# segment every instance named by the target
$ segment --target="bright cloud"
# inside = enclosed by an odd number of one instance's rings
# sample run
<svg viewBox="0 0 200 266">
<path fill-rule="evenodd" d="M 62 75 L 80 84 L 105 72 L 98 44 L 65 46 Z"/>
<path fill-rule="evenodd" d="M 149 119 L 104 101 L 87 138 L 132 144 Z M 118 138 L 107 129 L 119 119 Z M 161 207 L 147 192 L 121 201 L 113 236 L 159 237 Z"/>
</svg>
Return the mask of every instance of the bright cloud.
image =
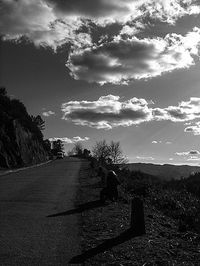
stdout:
<svg viewBox="0 0 200 266">
<path fill-rule="evenodd" d="M 193 15 L 200 14 L 200 4 L 195 0 L 117 0 L 111 0 L 107 1 L 103 0 L 69 0 L 65 1 L 59 0 L 9 0 L 2 0 L 1 3 L 0 16 L 1 14 L 0 30 L 6 39 L 18 39 L 22 36 L 26 36 L 37 45 L 47 45 L 56 49 L 58 46 L 70 41 L 76 40 L 75 44 L 83 42 L 85 38 L 90 40 L 90 35 L 79 36 L 78 30 L 84 25 L 88 26 L 87 21 L 92 21 L 93 24 L 104 26 L 109 25 L 116 22 L 122 25 L 123 28 L 122 33 L 131 34 L 135 34 L 135 30 L 127 24 L 135 24 L 136 32 L 138 29 L 145 28 L 142 22 L 139 26 L 139 20 L 143 21 L 145 17 L 172 24 L 176 22 L 181 17 L 188 15 Z"/>
<path fill-rule="evenodd" d="M 59 0 L 1 0 L 0 14 L 1 18 L 0 25 L 0 31 L 3 36 L 4 40 L 21 40 L 21 37 L 26 37 L 37 46 L 51 47 L 56 52 L 57 48 L 67 43 L 70 45 L 69 57 L 66 64 L 74 78 L 102 84 L 108 83 L 119 84 L 124 84 L 129 82 L 134 79 L 151 78 L 176 69 L 187 68 L 195 63 L 195 58 L 198 54 L 200 39 L 200 29 L 196 28 L 184 36 L 177 34 L 170 34 L 163 38 L 140 38 L 136 37 L 138 32 L 145 31 L 145 27 L 151 27 L 153 32 L 154 23 L 158 22 L 162 22 L 170 24 L 175 24 L 178 19 L 187 15 L 196 15 L 200 14 L 200 1 L 192 0 L 111 0 L 107 1 L 103 0 L 69 0 L 65 1 Z M 101 38 L 101 42 L 97 44 L 93 41 L 94 34 L 92 29 L 99 26 L 106 27 L 115 23 L 119 25 L 119 33 L 115 36 L 110 36 Z M 147 26 L 145 20 L 149 22 Z"/>
<path fill-rule="evenodd" d="M 44 111 L 42 114 L 43 116 L 48 117 L 52 115 L 55 115 L 55 112 L 54 112 L 50 110 L 51 111 Z"/>
<path fill-rule="evenodd" d="M 168 34 L 164 39 L 160 38 L 147 38 L 141 39 L 134 37 L 124 39 L 120 36 L 116 37 L 113 41 L 103 43 L 98 46 L 94 46 L 86 49 L 74 50 L 70 55 L 66 65 L 70 70 L 72 76 L 76 79 L 85 80 L 89 82 L 96 82 L 102 84 L 108 83 L 119 84 L 125 84 L 134 79 L 138 79 L 149 78 L 161 75 L 163 73 L 172 71 L 176 69 L 188 68 L 195 63 L 194 57 L 198 55 L 198 48 L 200 44 L 200 28 L 194 28 L 193 31 L 184 36 L 176 34 Z"/>
<path fill-rule="evenodd" d="M 152 0 L 150 1 L 144 1 L 144 4 L 140 6 L 140 10 L 144 11 L 143 15 L 144 17 L 149 16 L 149 17 L 154 19 L 155 20 L 159 20 L 170 24 L 174 24 L 177 20 L 177 19 L 186 15 L 200 14 L 200 7 L 197 1 L 189 0 Z"/>
<path fill-rule="evenodd" d="M 145 160 L 155 160 L 155 158 L 150 156 L 137 156 L 136 159 Z"/>
<path fill-rule="evenodd" d="M 191 156 L 189 155 L 194 156 L 195 156 L 200 154 L 200 152 L 196 150 L 190 150 L 192 151 L 182 152 L 176 152 L 176 155 L 181 156 Z"/>
<path fill-rule="evenodd" d="M 190 126 L 186 127 L 184 131 L 190 133 L 194 134 L 195 135 L 200 135 L 200 122 L 196 122 L 195 124 Z"/>
<path fill-rule="evenodd" d="M 72 121 L 78 125 L 84 125 L 97 128 L 110 129 L 114 127 L 123 126 L 127 126 L 136 125 L 141 123 L 152 119 L 150 110 L 148 107 L 148 103 L 143 99 L 133 98 L 127 101 L 121 102 L 119 96 L 108 95 L 100 97 L 97 101 L 71 101 L 67 103 L 62 104 L 62 110 L 64 114 L 63 119 Z"/>
<path fill-rule="evenodd" d="M 175 122 L 182 122 L 196 120 L 194 119 L 200 118 L 200 98 L 195 97 L 191 97 L 189 101 L 183 101 L 176 106 L 170 106 L 166 108 L 154 108 L 153 110 L 153 114 L 156 120 L 169 120 Z"/>
<path fill-rule="evenodd" d="M 149 107 L 150 103 L 144 99 L 135 97 L 126 101 L 122 101 L 119 96 L 110 95 L 100 97 L 97 101 L 72 101 L 62 104 L 61 109 L 63 113 L 63 119 L 71 121 L 77 125 L 87 126 L 92 127 L 99 129 L 110 129 L 121 126 L 127 127 L 128 126 L 137 125 L 146 122 L 153 121 L 165 121 L 180 122 L 191 121 L 200 118 L 200 98 L 191 97 L 189 101 L 183 101 L 176 106 L 170 106 L 166 108 L 159 108 L 157 107 L 153 108 Z M 160 143 L 163 141 L 157 141 L 155 139 L 152 143 Z M 166 141 L 165 144 L 171 144 L 171 141 Z"/>
<path fill-rule="evenodd" d="M 49 5 L 47 1 L 35 0 L 21 0 L 17 1 L 13 0 L 2 0 L 0 14 L 1 14 L 0 31 L 5 40 L 20 40 L 21 37 L 24 36 L 34 43 L 37 46 L 48 46 L 56 50 L 58 46 L 60 46 L 65 43 L 72 43 L 77 47 L 82 47 L 85 45 L 91 44 L 91 38 L 88 34 L 84 33 L 76 33 L 77 30 L 82 26 L 82 22 L 77 18 L 68 17 L 61 19 L 55 12 L 53 6 Z"/>
<path fill-rule="evenodd" d="M 77 136 L 72 138 L 64 137 L 59 138 L 57 137 L 49 138 L 50 141 L 54 141 L 61 140 L 63 143 L 68 144 L 73 144 L 77 142 L 79 142 L 88 141 L 89 139 L 89 137 L 83 137 L 83 138 L 79 136 Z"/>
<path fill-rule="evenodd" d="M 169 141 L 164 141 L 164 142 L 160 140 L 160 141 L 155 140 L 151 142 L 153 143 L 151 144 L 161 144 L 161 143 L 169 145 L 170 144 L 172 143 Z"/>
</svg>

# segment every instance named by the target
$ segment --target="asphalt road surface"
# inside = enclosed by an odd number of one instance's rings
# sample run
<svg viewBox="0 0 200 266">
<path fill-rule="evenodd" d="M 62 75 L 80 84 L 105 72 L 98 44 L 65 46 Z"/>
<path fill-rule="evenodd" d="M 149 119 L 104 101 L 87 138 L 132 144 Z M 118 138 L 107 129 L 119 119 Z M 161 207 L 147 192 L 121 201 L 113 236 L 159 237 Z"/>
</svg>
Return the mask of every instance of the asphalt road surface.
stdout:
<svg viewBox="0 0 200 266">
<path fill-rule="evenodd" d="M 41 166 L 21 171 L 0 177 L 0 265 L 55 265 L 69 265 L 68 262 L 72 257 L 80 253 L 78 233 L 78 218 L 76 214 L 51 217 L 46 216 L 66 211 L 74 208 L 74 202 L 77 186 L 78 188 L 78 177 L 82 162 L 78 159 L 66 158 L 65 159 L 57 160 Z"/>
</svg>

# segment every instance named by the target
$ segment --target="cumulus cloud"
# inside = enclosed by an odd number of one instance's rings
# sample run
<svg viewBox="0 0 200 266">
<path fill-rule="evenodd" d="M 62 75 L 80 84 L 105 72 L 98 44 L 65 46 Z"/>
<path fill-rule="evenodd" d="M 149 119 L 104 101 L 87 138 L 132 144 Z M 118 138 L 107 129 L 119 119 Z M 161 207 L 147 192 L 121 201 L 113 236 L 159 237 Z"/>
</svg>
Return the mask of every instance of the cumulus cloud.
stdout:
<svg viewBox="0 0 200 266">
<path fill-rule="evenodd" d="M 134 36 L 130 38 L 124 39 L 120 36 L 116 37 L 112 42 L 105 42 L 99 45 L 95 45 L 86 49 L 73 50 L 70 55 L 66 65 L 70 70 L 72 76 L 76 79 L 85 80 L 89 82 L 96 82 L 100 84 L 110 83 L 117 84 L 125 84 L 134 79 L 150 78 L 160 75 L 165 72 L 169 72 L 175 70 L 175 69 L 188 68 L 195 63 L 195 56 L 198 56 L 198 49 L 200 42 L 200 28 L 194 28 L 193 30 L 184 36 L 176 34 L 169 34 L 164 38 L 146 38 L 140 39 Z"/>
<path fill-rule="evenodd" d="M 200 122 L 197 122 L 193 125 L 189 126 L 184 129 L 185 132 L 191 133 L 195 135 L 200 135 Z"/>
<path fill-rule="evenodd" d="M 136 159 L 145 160 L 155 160 L 155 158 L 150 156 L 137 156 Z"/>
<path fill-rule="evenodd" d="M 48 111 L 44 111 L 42 114 L 43 116 L 48 117 L 52 115 L 56 115 L 54 114 L 56 113 L 50 110 Z"/>
<path fill-rule="evenodd" d="M 150 1 L 144 1 L 144 3 L 138 8 L 143 12 L 143 16 L 152 18 L 155 20 L 159 20 L 170 24 L 174 24 L 179 18 L 184 16 L 187 15 L 199 14 L 200 12 L 200 7 L 198 1 L 188 0 L 152 0 Z"/>
<path fill-rule="evenodd" d="M 162 144 L 160 143 L 167 144 L 168 145 L 172 143 L 173 142 L 168 141 L 164 141 L 164 142 L 160 140 L 160 141 L 155 140 L 151 142 L 153 143 L 151 144 Z"/>
<path fill-rule="evenodd" d="M 191 155 L 192 156 L 199 155 L 200 153 L 199 151 L 195 150 L 190 150 L 192 151 L 182 152 L 176 152 L 175 154 L 179 156 L 190 156 Z"/>
<path fill-rule="evenodd" d="M 182 122 L 196 120 L 194 119 L 200 118 L 200 98 L 196 97 L 191 97 L 189 101 L 183 101 L 178 104 L 178 106 L 170 106 L 166 108 L 154 108 L 153 111 L 154 118 L 157 120 L 169 120 L 175 122 Z"/>
<path fill-rule="evenodd" d="M 65 144 L 73 144 L 77 142 L 79 142 L 88 141 L 89 139 L 89 137 L 83 137 L 77 136 L 72 138 L 64 137 L 59 138 L 57 137 L 49 138 L 50 141 L 55 141 L 60 140 Z"/>
<path fill-rule="evenodd" d="M 136 125 L 141 123 L 152 119 L 151 114 L 147 101 L 143 99 L 133 98 L 129 100 L 125 101 L 120 101 L 120 96 L 108 95 L 100 97 L 97 101 L 72 101 L 62 104 L 62 110 L 64 114 L 62 119 L 73 121 L 77 125 L 86 125 L 90 127 L 94 127 L 98 129 L 102 128 L 105 129 L 110 129 L 114 127 L 123 126 L 127 126 Z"/>
<path fill-rule="evenodd" d="M 76 40 L 76 44 L 83 42 L 85 38 L 89 40 L 91 36 L 87 35 L 80 37 L 78 31 L 83 24 L 87 26 L 87 21 L 90 21 L 94 24 L 104 26 L 114 23 L 120 24 L 123 28 L 122 33 L 131 34 L 135 34 L 135 30 L 131 29 L 128 24 L 133 23 L 136 30 L 144 28 L 143 23 L 139 25 L 139 20 L 143 20 L 145 17 L 154 19 L 168 23 L 174 23 L 182 16 L 200 14 L 200 4 L 195 0 L 116 0 L 111 0 L 107 1 L 103 0 L 69 0 L 65 1 L 61 0 L 2 0 L 1 3 L 0 16 L 1 14 L 0 30 L 6 39 L 18 39 L 22 36 L 26 36 L 37 45 L 47 45 L 56 49 L 58 46 L 70 41 Z"/>
<path fill-rule="evenodd" d="M 191 156 L 191 157 L 186 160 L 188 161 L 200 161 L 200 158 L 196 156 Z"/>
<path fill-rule="evenodd" d="M 154 140 L 153 142 L 152 140 L 152 144 L 157 144 L 162 143 L 162 141 L 158 141 Z"/>
<path fill-rule="evenodd" d="M 157 21 L 171 24 L 175 24 L 178 19 L 187 15 L 195 15 L 200 14 L 200 3 L 195 0 L 106 0 L 69 0 L 65 1 L 61 0 L 1 0 L 0 14 L 1 18 L 0 25 L 0 30 L 4 40 L 15 40 L 19 41 L 24 36 L 34 43 L 37 46 L 51 47 L 56 52 L 57 48 L 67 43 L 70 44 L 69 57 L 66 64 L 74 78 L 102 84 L 108 83 L 119 84 L 125 84 L 134 79 L 151 78 L 176 69 L 187 68 L 195 63 L 194 57 L 198 55 L 198 46 L 200 42 L 200 31 L 197 27 L 191 32 L 184 36 L 173 34 L 168 35 L 164 38 L 140 38 L 136 37 L 138 32 L 145 31 L 146 26 L 153 28 Z M 94 33 L 92 29 L 99 27 L 106 27 L 115 23 L 119 25 L 119 33 L 115 36 L 107 36 L 110 38 L 101 38 L 101 42 L 94 43 Z M 145 21 L 149 21 L 147 26 Z"/>
<path fill-rule="evenodd" d="M 200 118 L 200 98 L 191 97 L 189 101 L 183 101 L 178 104 L 178 106 L 171 106 L 164 108 L 157 108 L 159 107 L 152 108 L 148 106 L 152 103 L 142 98 L 137 98 L 135 97 L 131 99 L 123 101 L 119 96 L 111 95 L 101 96 L 98 100 L 94 101 L 71 101 L 62 104 L 61 109 L 63 113 L 63 119 L 71 121 L 77 125 L 87 126 L 92 127 L 99 129 L 110 129 L 121 126 L 128 127 L 126 126 L 138 125 L 145 122 L 153 121 L 165 121 L 180 122 L 191 121 Z M 151 142 L 154 144 L 159 143 L 163 142 L 155 140 Z M 165 144 L 171 144 L 171 141 L 166 141 Z M 200 123 L 195 125 L 200 127 Z"/>
<path fill-rule="evenodd" d="M 55 12 L 53 6 L 49 5 L 47 1 L 35 0 L 21 0 L 17 1 L 13 0 L 2 0 L 1 4 L 0 15 L 1 15 L 0 30 L 1 34 L 3 35 L 5 40 L 20 40 L 21 37 L 25 36 L 37 46 L 47 46 L 53 48 L 55 51 L 59 45 L 60 46 L 66 43 L 72 43 L 77 47 L 83 47 L 86 45 L 91 44 L 91 39 L 90 35 L 86 33 L 75 33 L 83 24 L 78 18 L 68 17 L 61 19 Z"/>
</svg>

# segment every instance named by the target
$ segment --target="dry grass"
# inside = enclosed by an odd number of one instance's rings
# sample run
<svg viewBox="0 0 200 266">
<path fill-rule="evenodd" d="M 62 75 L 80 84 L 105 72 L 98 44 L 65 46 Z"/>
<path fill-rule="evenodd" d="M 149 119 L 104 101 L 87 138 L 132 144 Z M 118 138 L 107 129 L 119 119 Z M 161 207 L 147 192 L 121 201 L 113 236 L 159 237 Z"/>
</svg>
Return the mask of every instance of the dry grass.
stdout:
<svg viewBox="0 0 200 266">
<path fill-rule="evenodd" d="M 188 231 L 184 233 L 177 232 L 178 226 L 177 221 L 163 214 L 163 212 L 159 210 L 151 204 L 151 199 L 146 198 L 144 202 L 145 210 L 146 235 L 140 237 L 136 237 L 95 256 L 89 259 L 85 263 L 85 265 L 138 265 L 149 266 L 153 265 L 168 266 L 176 265 L 198 266 L 200 261 L 200 236 L 193 232 Z M 82 248 L 83 252 L 100 244 L 109 239 L 118 235 L 129 228 L 129 204 L 121 201 L 115 203 L 111 203 L 106 206 L 93 209 L 82 212 L 80 224 L 80 233 L 82 241 Z M 100 187 L 98 185 L 98 178 L 91 177 L 90 173 L 91 173 L 87 163 L 85 163 L 80 173 L 80 189 L 77 198 L 77 204 L 83 203 L 96 200 L 99 198 Z"/>
</svg>

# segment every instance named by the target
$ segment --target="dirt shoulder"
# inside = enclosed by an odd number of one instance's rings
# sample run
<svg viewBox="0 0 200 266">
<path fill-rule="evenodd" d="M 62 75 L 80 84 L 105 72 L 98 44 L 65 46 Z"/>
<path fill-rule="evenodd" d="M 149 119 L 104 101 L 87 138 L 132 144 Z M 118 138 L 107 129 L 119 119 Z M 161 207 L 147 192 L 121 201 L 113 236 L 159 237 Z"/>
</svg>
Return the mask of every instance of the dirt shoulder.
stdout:
<svg viewBox="0 0 200 266">
<path fill-rule="evenodd" d="M 84 205 L 91 208 L 85 208 L 81 213 L 80 228 L 80 234 L 83 254 L 78 258 L 86 261 L 84 265 L 141 265 L 145 266 L 156 265 L 182 265 L 195 266 L 199 265 L 200 257 L 200 240 L 199 235 L 191 232 L 179 233 L 177 230 L 177 225 L 176 221 L 164 215 L 152 206 L 146 198 L 144 201 L 145 215 L 146 234 L 142 236 L 133 238 L 118 245 L 112 247 L 113 240 L 110 246 L 110 239 L 114 239 L 129 228 L 130 220 L 129 204 L 122 201 L 117 202 L 104 206 L 98 206 Z M 101 188 L 99 184 L 100 180 L 96 177 L 92 177 L 92 173 L 89 164 L 85 164 L 80 173 L 80 185 L 77 200 L 78 205 L 90 202 L 92 204 L 99 199 L 99 195 Z M 102 246 L 109 245 L 109 249 L 104 251 Z"/>
</svg>

